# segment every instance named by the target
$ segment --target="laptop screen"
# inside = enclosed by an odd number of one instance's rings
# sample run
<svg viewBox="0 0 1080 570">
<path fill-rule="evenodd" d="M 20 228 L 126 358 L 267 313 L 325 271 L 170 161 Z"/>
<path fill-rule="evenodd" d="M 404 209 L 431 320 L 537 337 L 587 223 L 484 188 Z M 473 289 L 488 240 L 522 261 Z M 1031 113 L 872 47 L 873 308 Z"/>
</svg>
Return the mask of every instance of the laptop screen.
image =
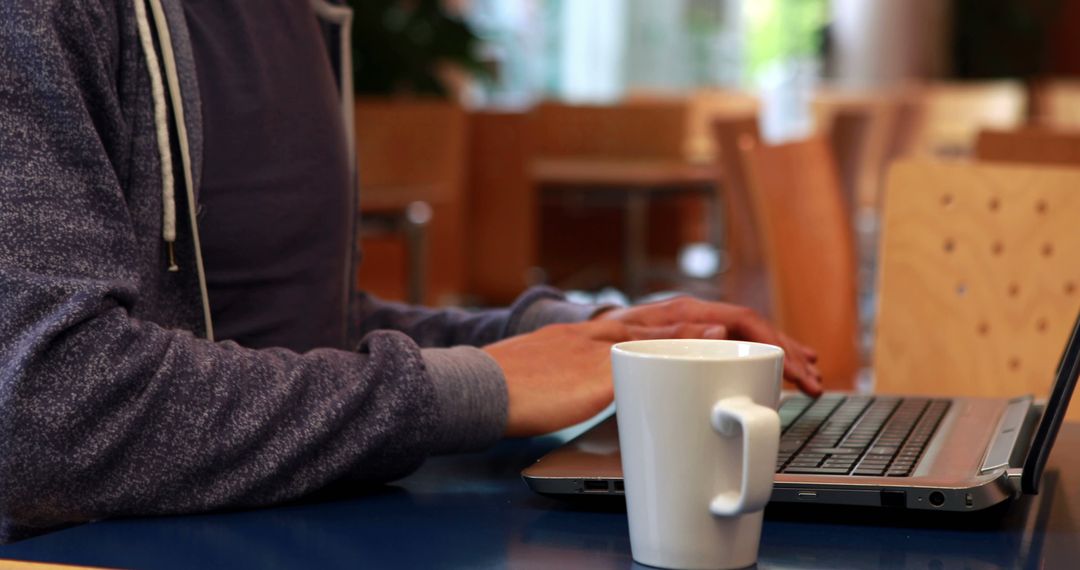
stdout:
<svg viewBox="0 0 1080 570">
<path fill-rule="evenodd" d="M 1059 363 L 1055 382 L 1042 417 L 1025 460 L 1021 481 L 1021 489 L 1026 494 L 1037 494 L 1039 482 L 1049 455 L 1064 417 L 1080 373 L 1080 316 L 1079 314 Z"/>
</svg>

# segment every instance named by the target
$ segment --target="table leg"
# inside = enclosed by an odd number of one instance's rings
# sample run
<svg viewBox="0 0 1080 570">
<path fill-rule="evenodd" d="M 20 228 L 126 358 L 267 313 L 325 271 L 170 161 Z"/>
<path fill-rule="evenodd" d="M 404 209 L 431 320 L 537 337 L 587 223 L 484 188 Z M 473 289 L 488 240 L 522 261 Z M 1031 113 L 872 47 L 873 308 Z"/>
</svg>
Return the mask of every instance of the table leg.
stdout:
<svg viewBox="0 0 1080 570">
<path fill-rule="evenodd" d="M 644 294 L 645 274 L 647 267 L 647 251 L 648 197 L 645 193 L 633 191 L 628 193 L 626 200 L 626 213 L 624 233 L 624 250 L 623 254 L 625 275 L 624 279 L 627 297 L 633 301 Z"/>
<path fill-rule="evenodd" d="M 724 194 L 722 186 L 717 185 L 707 196 L 705 212 L 706 219 L 707 237 L 709 243 L 714 249 L 717 259 L 717 274 L 723 274 L 729 268 L 729 260 L 725 235 L 726 230 Z"/>
<path fill-rule="evenodd" d="M 426 202 L 418 201 L 410 204 L 406 209 L 403 218 L 406 241 L 408 266 L 407 287 L 407 301 L 411 304 L 417 305 L 425 303 L 426 290 L 427 248 L 426 231 L 432 215 L 432 209 Z"/>
</svg>

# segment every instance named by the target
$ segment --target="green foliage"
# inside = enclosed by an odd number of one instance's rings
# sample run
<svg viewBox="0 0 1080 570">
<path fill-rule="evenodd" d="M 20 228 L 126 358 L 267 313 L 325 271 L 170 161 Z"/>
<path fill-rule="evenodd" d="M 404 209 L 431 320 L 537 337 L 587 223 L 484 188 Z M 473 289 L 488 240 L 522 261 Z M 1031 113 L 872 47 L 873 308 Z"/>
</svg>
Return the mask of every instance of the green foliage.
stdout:
<svg viewBox="0 0 1080 570">
<path fill-rule="evenodd" d="M 747 28 L 747 52 L 749 73 L 753 77 L 759 75 L 769 64 L 797 57 L 808 57 L 821 54 L 821 31 L 828 21 L 828 4 L 826 0 L 751 0 L 744 3 Z"/>
<path fill-rule="evenodd" d="M 453 64 L 478 76 L 487 76 L 488 72 L 476 55 L 478 38 L 460 17 L 445 10 L 440 0 L 349 0 L 354 12 L 353 45 L 354 84 L 357 95 L 376 95 L 409 94 L 446 97 L 448 93 L 438 74 L 439 65 Z"/>
</svg>

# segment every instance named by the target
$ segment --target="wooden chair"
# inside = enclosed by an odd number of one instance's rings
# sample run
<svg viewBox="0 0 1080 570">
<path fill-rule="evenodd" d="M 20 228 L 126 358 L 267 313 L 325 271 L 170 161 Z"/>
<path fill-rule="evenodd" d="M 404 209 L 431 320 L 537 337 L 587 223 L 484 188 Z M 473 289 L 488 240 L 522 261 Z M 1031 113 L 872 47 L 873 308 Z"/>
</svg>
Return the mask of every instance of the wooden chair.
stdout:
<svg viewBox="0 0 1080 570">
<path fill-rule="evenodd" d="M 828 139 L 835 156 L 845 199 L 853 229 L 857 262 L 858 307 L 872 307 L 874 302 L 877 255 L 877 241 L 880 217 L 880 189 L 884 185 L 886 162 L 899 153 L 908 152 L 912 133 L 921 115 L 920 108 L 911 102 L 903 90 L 859 91 L 830 89 L 816 93 L 813 104 L 816 125 L 819 132 Z M 860 339 L 872 338 L 874 311 L 862 310 L 860 314 Z M 869 362 L 870 345 L 860 342 L 861 362 Z"/>
<path fill-rule="evenodd" d="M 685 146 L 686 157 L 690 162 L 705 163 L 718 161 L 719 150 L 713 127 L 716 121 L 731 118 L 738 119 L 746 117 L 754 117 L 755 123 L 760 107 L 760 102 L 757 96 L 747 92 L 728 89 L 710 88 L 703 88 L 694 91 L 690 97 L 690 101 L 687 134 L 688 139 Z"/>
<path fill-rule="evenodd" d="M 1047 394 L 1057 361 L 1080 304 L 1080 231 L 1075 230 L 1080 214 L 1080 170 L 983 163 L 958 164 L 917 162 L 902 162 L 891 171 L 887 191 L 881 250 L 880 301 L 874 363 L 878 391 L 954 395 L 1013 396 L 1025 393 Z M 1070 418 L 1080 418 L 1080 408 L 1072 408 Z"/>
<path fill-rule="evenodd" d="M 833 150 L 841 180 L 841 186 L 845 204 L 849 212 L 853 213 L 864 199 L 860 195 L 869 191 L 863 188 L 865 172 L 871 168 L 869 152 L 878 150 L 872 147 L 873 123 L 874 118 L 871 108 L 862 109 L 848 108 L 835 111 L 825 132 Z"/>
<path fill-rule="evenodd" d="M 925 119 L 925 110 L 919 101 L 910 96 L 900 95 L 891 100 L 887 106 L 885 114 L 886 120 L 884 150 L 879 170 L 876 174 L 875 184 L 879 195 L 884 187 L 887 172 L 893 162 L 901 158 L 915 154 L 921 129 Z M 880 196 L 876 196 L 876 202 L 880 204 Z"/>
<path fill-rule="evenodd" d="M 527 127 L 528 117 L 524 112 L 476 111 L 469 114 L 468 185 L 468 240 L 469 293 L 482 303 L 490 305 L 510 304 L 532 282 L 530 275 L 538 263 L 537 252 L 538 212 L 536 196 L 529 175 L 529 160 L 531 153 Z"/>
<path fill-rule="evenodd" d="M 828 389 L 851 389 L 860 366 L 857 341 L 858 317 L 856 302 L 856 265 L 852 229 L 842 197 L 838 173 L 827 141 L 821 137 L 804 141 L 775 146 L 760 146 L 743 151 L 743 158 L 762 237 L 769 276 L 774 321 L 789 334 L 819 351 L 819 366 Z"/>
<path fill-rule="evenodd" d="M 981 131 L 976 143 L 975 156 L 979 161 L 1012 162 L 1035 164 L 1072 166 L 1080 166 L 1080 130 L 1066 131 L 1034 127 L 1012 131 L 990 130 Z"/>
<path fill-rule="evenodd" d="M 364 260 L 358 276 L 361 287 L 386 298 L 431 304 L 457 304 L 465 289 L 465 233 L 463 188 L 466 162 L 467 122 L 464 110 L 456 104 L 443 101 L 359 99 L 355 103 L 356 142 L 359 173 L 359 202 L 362 218 Z M 423 236 L 417 239 L 418 223 L 430 217 Z M 378 225 L 389 231 L 371 232 Z"/>
<path fill-rule="evenodd" d="M 845 198 L 851 212 L 867 211 L 872 212 L 877 209 L 879 188 L 883 180 L 884 164 L 890 145 L 892 136 L 900 136 L 899 132 L 894 134 L 892 130 L 901 126 L 898 106 L 900 102 L 897 94 L 892 92 L 850 91 L 831 89 L 815 93 L 812 104 L 816 132 L 829 140 L 838 166 Z"/>
<path fill-rule="evenodd" d="M 741 155 L 744 149 L 749 149 L 761 144 L 757 114 L 745 114 L 715 119 L 712 128 L 717 160 L 722 173 L 724 248 L 727 259 L 727 267 L 722 277 L 722 289 L 725 300 L 750 307 L 765 315 L 770 314 L 768 281 L 757 218 Z"/>
</svg>

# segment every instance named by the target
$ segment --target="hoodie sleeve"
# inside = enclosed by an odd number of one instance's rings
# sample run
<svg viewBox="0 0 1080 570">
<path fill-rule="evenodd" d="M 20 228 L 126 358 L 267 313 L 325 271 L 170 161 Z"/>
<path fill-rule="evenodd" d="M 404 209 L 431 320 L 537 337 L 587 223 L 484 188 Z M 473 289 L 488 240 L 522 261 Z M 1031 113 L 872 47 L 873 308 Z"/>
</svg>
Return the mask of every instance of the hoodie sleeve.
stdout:
<svg viewBox="0 0 1080 570">
<path fill-rule="evenodd" d="M 271 504 L 301 496 L 333 483 L 376 483 L 404 476 L 431 454 L 481 448 L 500 438 L 506 419 L 506 388 L 497 367 L 451 390 L 431 368 L 453 369 L 459 353 L 422 354 L 415 341 L 400 332 L 371 332 L 351 351 L 324 349 L 299 354 L 281 349 L 249 350 L 230 342 L 213 343 L 186 332 L 134 317 L 150 300 L 138 265 L 142 249 L 134 229 L 138 214 L 129 210 L 122 156 L 130 119 L 119 104 L 118 77 L 138 67 L 121 65 L 132 54 L 117 48 L 126 39 L 112 3 L 16 0 L 0 2 L 0 538 L 15 538 L 60 525 L 112 516 L 180 513 Z"/>
<path fill-rule="evenodd" d="M 384 301 L 363 292 L 351 302 L 353 313 L 350 320 L 353 337 L 359 337 L 374 330 L 387 329 L 397 330 L 405 333 L 423 347 L 447 347 L 459 345 L 483 346 L 505 338 L 533 331 L 550 324 L 580 322 L 588 319 L 603 307 L 577 304 L 565 301 L 562 293 L 549 287 L 534 287 L 521 295 L 509 308 L 472 311 L 457 309 L 435 309 Z"/>
</svg>

